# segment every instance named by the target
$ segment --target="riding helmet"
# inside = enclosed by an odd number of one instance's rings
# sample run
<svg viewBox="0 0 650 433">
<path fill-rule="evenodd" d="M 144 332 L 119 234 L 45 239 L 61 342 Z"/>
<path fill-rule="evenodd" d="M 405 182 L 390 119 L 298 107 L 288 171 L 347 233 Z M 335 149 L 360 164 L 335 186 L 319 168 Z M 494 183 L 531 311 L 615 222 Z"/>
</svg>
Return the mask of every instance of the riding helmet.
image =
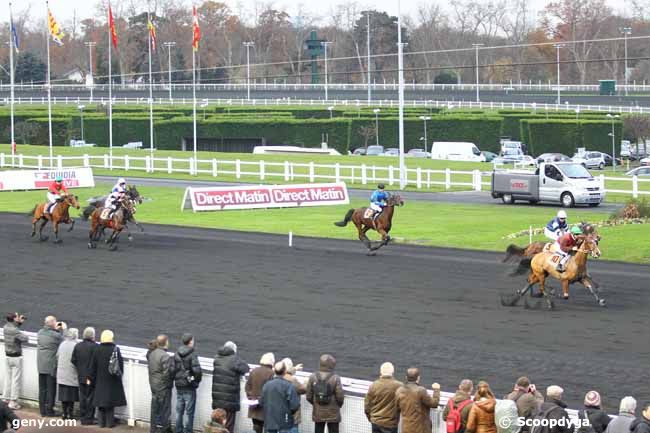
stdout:
<svg viewBox="0 0 650 433">
<path fill-rule="evenodd" d="M 119 178 L 118 180 L 118 184 L 121 185 L 126 184 L 126 180 L 123 178 Z"/>
<path fill-rule="evenodd" d="M 56 176 L 55 180 L 57 183 L 61 183 L 63 180 L 61 176 L 59 175 L 60 176 Z"/>
<path fill-rule="evenodd" d="M 565 219 L 567 218 L 567 214 L 564 210 L 560 210 L 559 212 L 558 210 L 557 217 L 560 219 Z"/>
<path fill-rule="evenodd" d="M 583 233 L 582 229 L 578 226 L 573 226 L 570 231 L 571 233 L 575 235 L 579 235 L 583 234 Z"/>
<path fill-rule="evenodd" d="M 378 189 L 382 190 L 385 189 L 385 185 L 383 184 L 379 184 L 378 187 Z"/>
</svg>

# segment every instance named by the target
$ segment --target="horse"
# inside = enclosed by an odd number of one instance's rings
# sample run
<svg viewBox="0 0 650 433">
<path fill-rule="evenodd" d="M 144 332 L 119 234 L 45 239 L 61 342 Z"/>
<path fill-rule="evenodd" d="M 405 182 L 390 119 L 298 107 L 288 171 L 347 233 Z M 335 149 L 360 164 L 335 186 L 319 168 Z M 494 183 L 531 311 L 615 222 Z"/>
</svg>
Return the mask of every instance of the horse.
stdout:
<svg viewBox="0 0 650 433">
<path fill-rule="evenodd" d="M 535 255 L 529 263 L 530 270 L 527 280 L 527 284 L 523 289 L 516 291 L 514 297 L 509 299 L 502 297 L 501 301 L 503 306 L 514 306 L 520 298 L 530 291 L 531 295 L 533 286 L 539 284 L 542 295 L 545 299 L 549 309 L 554 309 L 554 304 L 545 287 L 547 277 L 551 277 L 560 281 L 564 300 L 569 298 L 569 288 L 570 284 L 577 282 L 583 285 L 594 297 L 600 306 L 606 306 L 606 300 L 600 297 L 595 290 L 594 284 L 587 271 L 587 259 L 590 254 L 594 258 L 598 258 L 601 254 L 596 237 L 582 235 L 580 244 L 575 254 L 567 261 L 564 272 L 559 272 L 556 267 L 561 257 L 549 251 L 544 251 Z"/>
<path fill-rule="evenodd" d="M 42 203 L 35 205 L 29 215 L 33 217 L 32 222 L 32 230 L 31 237 L 34 237 L 36 233 L 36 222 L 41 221 L 39 232 L 39 240 L 43 242 L 50 238 L 42 234 L 43 229 L 48 221 L 52 221 L 54 229 L 55 238 L 54 242 L 58 244 L 62 242 L 58 235 L 60 223 L 70 224 L 68 232 L 73 231 L 75 220 L 69 217 L 69 209 L 71 206 L 79 210 L 78 197 L 69 193 L 61 196 L 51 213 L 46 214 L 45 210 L 49 203 Z"/>
<path fill-rule="evenodd" d="M 386 204 L 381 213 L 377 218 L 373 220 L 373 210 L 366 207 L 355 209 L 349 209 L 342 221 L 333 223 L 339 227 L 345 227 L 351 220 L 357 228 L 359 240 L 368 248 L 368 255 L 374 255 L 375 251 L 389 243 L 391 239 L 389 235 L 392 226 L 392 222 L 395 206 L 404 206 L 404 201 L 399 194 L 394 193 L 389 195 Z M 377 231 L 381 236 L 381 241 L 378 245 L 374 246 L 366 234 L 371 229 Z"/>
<path fill-rule="evenodd" d="M 96 209 L 103 210 L 105 201 L 107 197 L 108 196 L 94 197 L 88 200 L 90 204 L 84 208 L 82 216 L 85 222 L 88 220 Z M 135 185 L 129 185 L 125 192 L 125 196 L 129 198 L 134 203 L 141 204 L 144 200 L 137 189 Z M 139 228 L 141 232 L 144 232 L 143 227 L 137 222 L 132 214 L 128 221 L 134 223 Z M 132 238 L 129 232 L 129 240 L 133 239 Z M 103 235 L 103 229 L 101 235 Z"/>
<path fill-rule="evenodd" d="M 104 228 L 109 228 L 113 230 L 106 242 L 109 246 L 109 250 L 113 251 L 117 249 L 117 242 L 120 234 L 124 228 L 126 228 L 127 223 L 135 212 L 134 202 L 125 195 L 119 202 L 118 208 L 108 220 L 102 218 L 103 208 L 96 208 L 91 215 L 91 228 L 89 232 L 89 236 L 88 249 L 96 249 L 96 241 L 100 238 Z M 129 233 L 129 241 L 132 239 Z"/>
</svg>

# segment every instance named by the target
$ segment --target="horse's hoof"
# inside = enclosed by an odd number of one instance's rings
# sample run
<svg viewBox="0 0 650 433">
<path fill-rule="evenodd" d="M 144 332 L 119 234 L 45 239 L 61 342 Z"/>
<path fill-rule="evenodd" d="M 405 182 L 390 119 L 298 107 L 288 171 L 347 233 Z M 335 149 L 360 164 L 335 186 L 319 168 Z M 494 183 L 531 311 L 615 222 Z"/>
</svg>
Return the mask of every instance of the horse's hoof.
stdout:
<svg viewBox="0 0 650 433">
<path fill-rule="evenodd" d="M 34 232 L 32 232 L 31 235 L 31 237 L 34 237 L 36 233 Z"/>
<path fill-rule="evenodd" d="M 599 306 L 604 307 L 606 307 L 607 304 L 605 299 L 601 298 L 598 302 Z"/>
<path fill-rule="evenodd" d="M 61 244 L 62 242 L 62 240 L 61 239 L 57 239 L 53 242 L 56 244 Z"/>
<path fill-rule="evenodd" d="M 367 254 L 367 256 L 376 256 L 377 252 L 376 254 L 376 251 L 368 251 Z"/>
<path fill-rule="evenodd" d="M 89 242 L 87 245 L 88 249 L 93 249 L 93 247 L 92 243 Z"/>
<path fill-rule="evenodd" d="M 117 245 L 115 244 L 111 244 L 113 245 L 110 245 L 109 249 L 110 251 L 114 251 L 117 250 Z"/>
<path fill-rule="evenodd" d="M 41 236 L 40 239 L 41 242 L 46 242 L 49 238 L 49 236 Z"/>
<path fill-rule="evenodd" d="M 564 295 L 561 297 L 565 300 L 569 300 L 569 295 Z"/>
</svg>

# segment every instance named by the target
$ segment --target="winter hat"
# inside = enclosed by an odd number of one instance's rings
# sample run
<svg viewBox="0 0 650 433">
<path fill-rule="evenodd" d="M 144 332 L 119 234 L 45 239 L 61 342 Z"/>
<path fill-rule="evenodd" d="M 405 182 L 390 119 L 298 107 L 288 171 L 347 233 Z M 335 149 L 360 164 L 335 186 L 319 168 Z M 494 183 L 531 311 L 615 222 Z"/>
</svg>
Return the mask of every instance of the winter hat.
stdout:
<svg viewBox="0 0 650 433">
<path fill-rule="evenodd" d="M 237 346 L 234 342 L 230 341 L 229 341 L 224 344 L 224 348 L 228 348 L 232 349 L 235 354 L 237 351 Z"/>
<path fill-rule="evenodd" d="M 584 403 L 585 406 L 592 406 L 597 407 L 601 405 L 601 398 L 600 394 L 596 391 L 593 390 L 588 392 L 585 396 Z"/>
<path fill-rule="evenodd" d="M 275 358 L 273 353 L 266 353 L 261 357 L 260 361 L 260 365 L 272 366 L 271 367 L 275 364 Z"/>
<path fill-rule="evenodd" d="M 393 364 L 389 362 L 386 362 L 381 365 L 380 370 L 380 376 L 383 377 L 393 377 L 394 373 L 394 368 Z"/>
<path fill-rule="evenodd" d="M 100 341 L 102 343 L 113 343 L 114 341 L 114 335 L 112 331 L 108 330 L 104 330 L 101 334 Z"/>
</svg>

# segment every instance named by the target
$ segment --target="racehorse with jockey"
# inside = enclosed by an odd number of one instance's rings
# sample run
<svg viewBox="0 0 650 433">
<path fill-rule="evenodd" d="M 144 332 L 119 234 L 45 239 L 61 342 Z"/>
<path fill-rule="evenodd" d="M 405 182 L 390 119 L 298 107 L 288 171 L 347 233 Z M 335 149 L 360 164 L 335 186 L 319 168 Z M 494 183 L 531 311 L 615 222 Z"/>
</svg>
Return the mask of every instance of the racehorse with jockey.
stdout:
<svg viewBox="0 0 650 433">
<path fill-rule="evenodd" d="M 544 229 L 544 235 L 548 238 L 554 241 L 557 241 L 557 239 L 569 231 L 569 228 L 567 220 L 567 215 L 564 210 L 560 210 L 554 218 L 550 221 L 548 223 Z"/>
<path fill-rule="evenodd" d="M 389 197 L 389 193 L 385 191 L 385 184 L 379 184 L 376 191 L 375 189 L 370 198 L 370 207 L 374 212 L 372 219 L 374 222 L 381 213 L 386 205 Z"/>
<path fill-rule="evenodd" d="M 569 259 L 572 251 L 577 251 L 578 247 L 578 236 L 583 235 L 583 230 L 578 226 L 573 226 L 568 232 L 559 237 L 551 247 L 550 251 L 561 256 L 561 258 L 557 266 L 557 272 L 564 272 L 566 263 Z"/>
<path fill-rule="evenodd" d="M 119 178 L 117 182 L 113 187 L 110 194 L 107 197 L 104 204 L 104 209 L 110 209 L 109 213 L 106 215 L 106 219 L 110 219 L 116 210 L 120 202 L 125 195 L 127 191 L 127 181 L 123 178 Z"/>
<path fill-rule="evenodd" d="M 44 213 L 46 216 L 51 214 L 57 203 L 62 200 L 62 196 L 68 193 L 67 189 L 63 183 L 63 180 L 61 176 L 56 176 L 55 180 L 49 185 L 47 195 L 47 199 L 48 203 L 44 209 Z"/>
</svg>

